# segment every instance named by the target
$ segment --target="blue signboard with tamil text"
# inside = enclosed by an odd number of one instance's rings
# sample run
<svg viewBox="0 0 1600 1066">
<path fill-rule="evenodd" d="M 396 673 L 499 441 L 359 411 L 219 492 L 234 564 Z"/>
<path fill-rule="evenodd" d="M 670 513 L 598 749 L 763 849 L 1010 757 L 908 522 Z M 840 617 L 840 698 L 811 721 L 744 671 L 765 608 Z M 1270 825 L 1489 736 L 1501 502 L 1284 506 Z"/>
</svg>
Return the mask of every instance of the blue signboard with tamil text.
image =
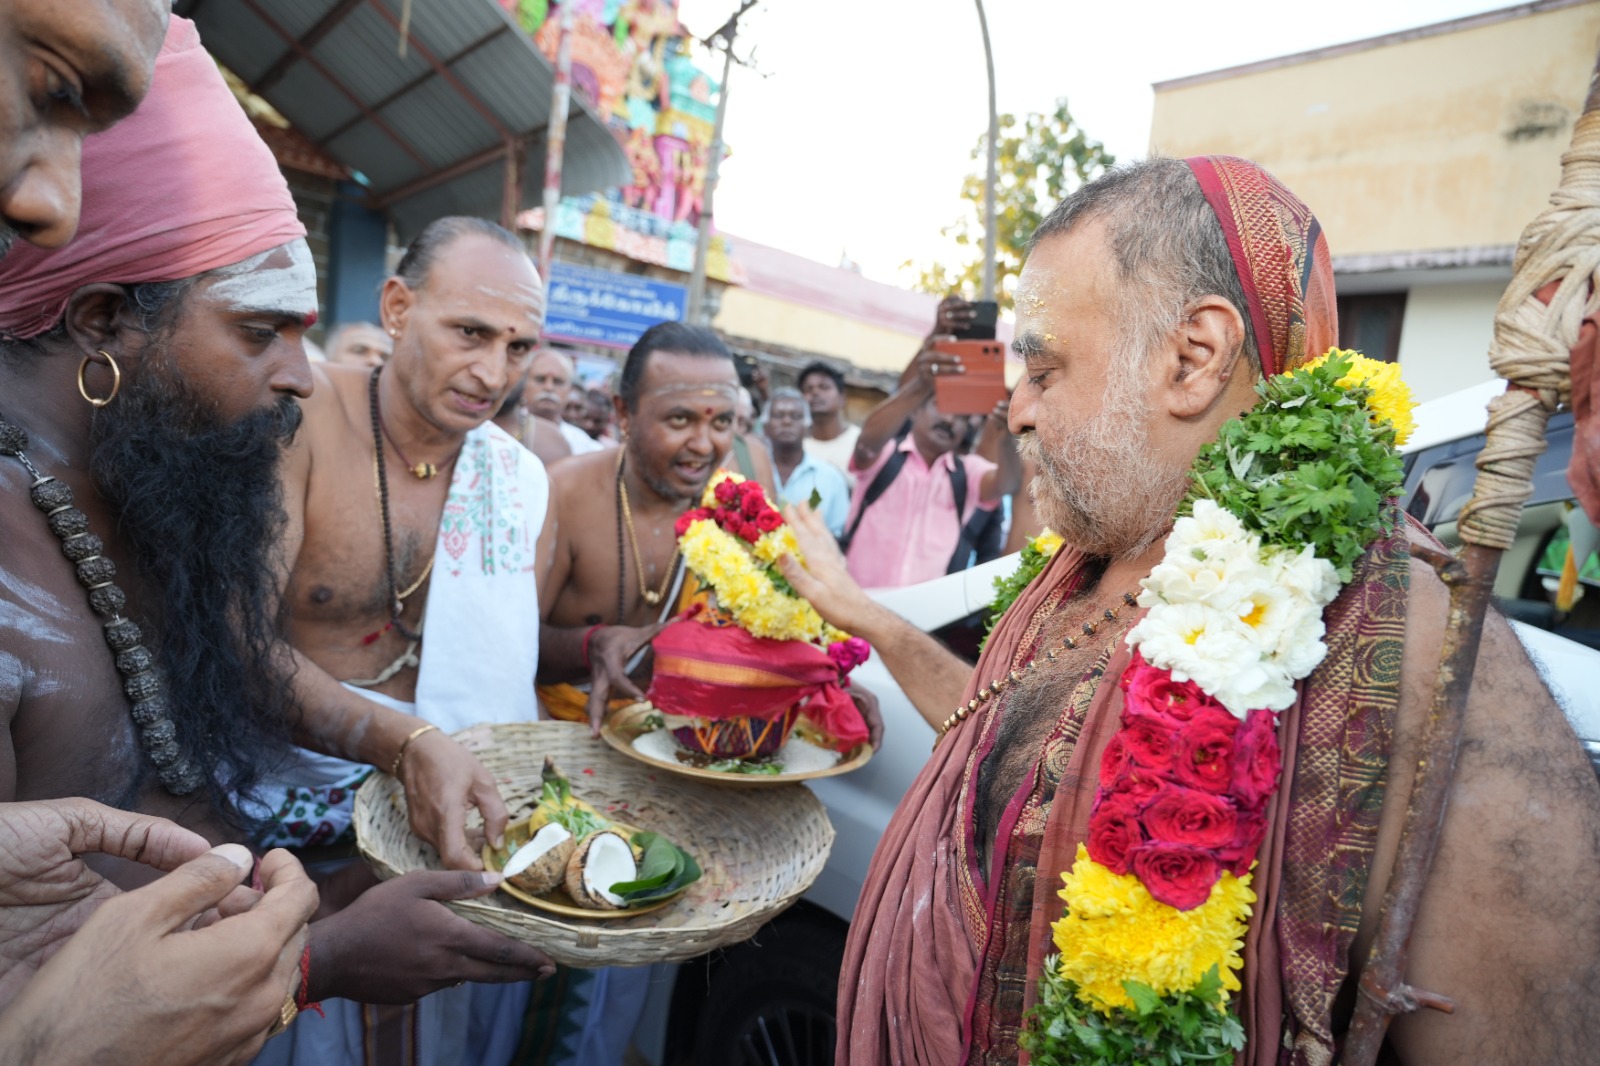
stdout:
<svg viewBox="0 0 1600 1066">
<path fill-rule="evenodd" d="M 555 339 L 584 342 L 609 347 L 630 348 L 644 330 L 662 320 L 682 320 L 686 305 L 686 287 L 650 278 L 552 262 L 548 290 L 545 336 Z"/>
</svg>

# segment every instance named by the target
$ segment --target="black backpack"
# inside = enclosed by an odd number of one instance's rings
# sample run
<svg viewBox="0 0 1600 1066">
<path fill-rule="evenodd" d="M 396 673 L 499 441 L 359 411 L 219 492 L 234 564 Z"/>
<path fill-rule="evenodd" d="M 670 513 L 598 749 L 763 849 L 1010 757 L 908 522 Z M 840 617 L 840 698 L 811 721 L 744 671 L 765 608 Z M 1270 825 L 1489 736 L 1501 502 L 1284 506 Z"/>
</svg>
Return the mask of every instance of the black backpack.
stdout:
<svg viewBox="0 0 1600 1066">
<path fill-rule="evenodd" d="M 894 451 L 869 484 L 857 512 L 839 541 L 841 551 L 846 552 L 866 512 L 884 493 L 898 475 L 907 460 L 908 452 L 901 447 L 907 434 L 901 433 L 890 443 Z M 957 545 L 947 565 L 946 573 L 955 573 L 966 569 L 972 556 L 973 548 L 970 529 L 964 519 L 964 511 L 967 488 L 967 474 L 959 451 L 951 453 L 953 460 L 949 473 L 956 509 L 956 518 L 960 532 Z"/>
</svg>

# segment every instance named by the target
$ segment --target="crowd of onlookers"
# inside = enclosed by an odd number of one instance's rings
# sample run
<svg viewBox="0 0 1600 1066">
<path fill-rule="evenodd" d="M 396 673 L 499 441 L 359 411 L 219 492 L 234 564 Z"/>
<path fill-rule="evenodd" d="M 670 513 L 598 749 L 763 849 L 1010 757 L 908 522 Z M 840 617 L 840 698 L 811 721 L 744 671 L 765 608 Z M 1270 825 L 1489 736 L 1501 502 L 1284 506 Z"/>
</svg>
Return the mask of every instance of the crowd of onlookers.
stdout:
<svg viewBox="0 0 1600 1066">
<path fill-rule="evenodd" d="M 782 504 L 810 503 L 844 548 L 852 575 L 867 588 L 891 588 L 919 583 L 1000 557 L 1035 533 L 1022 470 L 1003 404 L 987 415 L 951 415 L 938 410 L 932 380 L 940 373 L 960 373 L 960 360 L 935 349 L 952 307 L 959 314 L 966 302 L 951 298 L 940 304 L 941 318 L 901 377 L 894 392 L 869 410 L 859 425 L 848 417 L 846 376 L 837 365 L 819 360 L 802 367 L 793 386 L 773 387 L 766 367 L 746 355 L 738 358 L 741 389 L 735 443 L 727 465 L 766 484 Z M 548 463 L 617 444 L 611 382 L 585 385 L 574 351 L 546 346 L 533 360 L 523 385 L 509 395 L 495 420 Z M 390 337 L 371 323 L 353 322 L 329 330 L 324 347 L 329 362 L 371 367 L 380 366 L 391 350 Z"/>
</svg>

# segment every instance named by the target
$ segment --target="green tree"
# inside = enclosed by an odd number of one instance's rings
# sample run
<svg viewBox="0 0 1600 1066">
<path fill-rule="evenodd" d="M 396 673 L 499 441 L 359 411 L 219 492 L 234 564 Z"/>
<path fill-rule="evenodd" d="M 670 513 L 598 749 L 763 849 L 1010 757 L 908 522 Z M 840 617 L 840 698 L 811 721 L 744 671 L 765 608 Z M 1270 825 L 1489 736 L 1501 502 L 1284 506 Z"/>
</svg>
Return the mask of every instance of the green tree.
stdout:
<svg viewBox="0 0 1600 1066">
<path fill-rule="evenodd" d="M 1016 278 L 1021 268 L 1027 241 L 1048 212 L 1070 192 L 1101 174 L 1116 161 L 1100 142 L 1090 139 L 1072 117 L 1065 98 L 1058 98 L 1054 112 L 1028 114 L 1020 120 L 1013 114 L 999 115 L 996 203 L 996 293 L 1002 307 L 1011 307 Z M 963 180 L 960 196 L 967 206 L 961 218 L 941 231 L 963 249 L 959 264 L 937 262 L 919 269 L 909 260 L 902 269 L 917 269 L 916 288 L 940 294 L 958 290 L 975 299 L 981 285 L 986 137 L 984 133 L 971 153 L 976 169 Z"/>
</svg>

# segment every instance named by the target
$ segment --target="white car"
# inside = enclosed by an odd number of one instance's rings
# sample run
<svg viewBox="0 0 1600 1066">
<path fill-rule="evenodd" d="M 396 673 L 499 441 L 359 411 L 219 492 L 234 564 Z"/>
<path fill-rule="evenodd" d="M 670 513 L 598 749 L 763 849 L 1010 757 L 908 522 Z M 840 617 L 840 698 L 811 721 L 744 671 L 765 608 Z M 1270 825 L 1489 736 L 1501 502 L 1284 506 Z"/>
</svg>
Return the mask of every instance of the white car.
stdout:
<svg viewBox="0 0 1600 1066">
<path fill-rule="evenodd" d="M 862 770 L 810 784 L 827 809 L 837 835 L 827 866 L 804 898 L 746 943 L 680 966 L 657 968 L 636 1043 L 655 1066 L 816 1066 L 833 1063 L 835 995 L 845 936 L 874 850 L 892 813 L 931 751 L 934 735 L 875 656 L 853 675 L 879 695 L 885 726 L 885 746 Z M 1567 514 L 1566 458 L 1571 448 L 1571 415 L 1551 422 L 1551 450 L 1540 462 L 1518 543 L 1503 561 L 1496 597 L 1600 768 L 1600 651 L 1591 646 L 1600 630 L 1567 624 L 1575 620 L 1592 626 L 1600 601 L 1600 589 L 1587 601 L 1591 612 L 1557 623 L 1530 590 L 1539 588 L 1538 555 Z M 1407 448 L 1406 509 L 1448 542 L 1453 542 L 1455 516 L 1471 493 L 1473 458 L 1481 447 L 1486 403 L 1504 384 L 1492 383 L 1418 407 L 1418 428 Z M 926 631 L 935 630 L 991 603 L 994 577 L 1010 573 L 1018 563 L 1015 555 L 918 585 L 874 594 L 878 600 Z M 951 710 L 960 693 L 950 693 Z"/>
</svg>

